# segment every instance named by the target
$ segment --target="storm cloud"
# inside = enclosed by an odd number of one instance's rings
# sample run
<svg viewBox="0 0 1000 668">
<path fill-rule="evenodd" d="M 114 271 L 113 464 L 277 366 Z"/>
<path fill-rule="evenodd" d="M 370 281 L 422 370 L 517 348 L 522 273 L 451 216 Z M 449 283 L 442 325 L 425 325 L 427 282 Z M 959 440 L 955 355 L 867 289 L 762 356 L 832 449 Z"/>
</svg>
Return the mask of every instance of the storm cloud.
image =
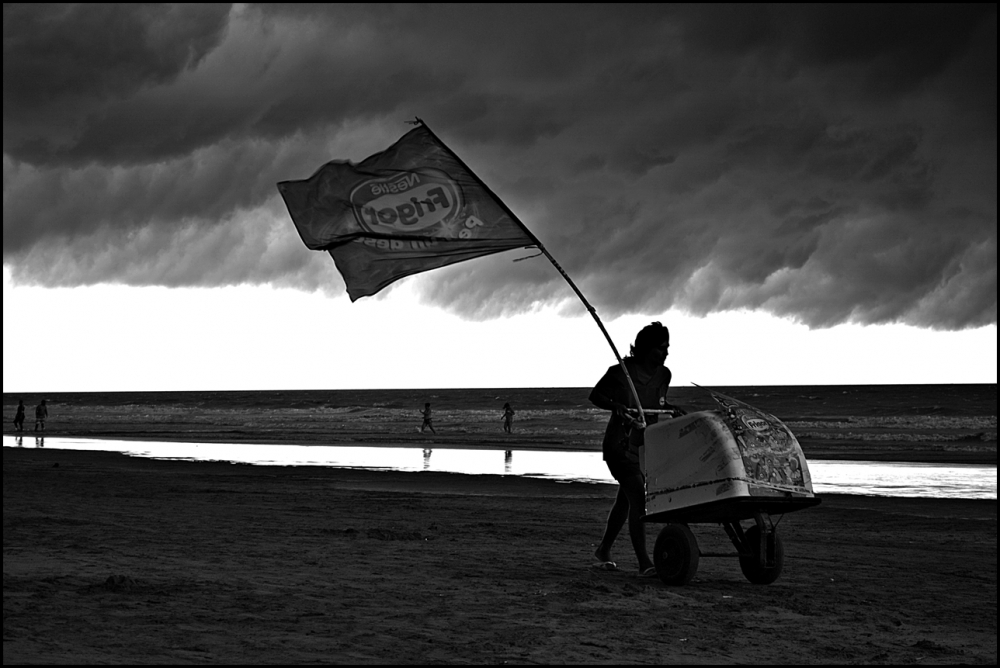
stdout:
<svg viewBox="0 0 1000 668">
<path fill-rule="evenodd" d="M 821 328 L 841 323 L 902 323 L 954 330 L 996 323 L 996 10 L 994 5 L 735 6 L 491 5 L 180 6 L 4 5 L 4 262 L 15 282 L 53 286 L 107 284 L 198 286 L 263 283 L 340 293 L 344 287 L 327 255 L 305 250 L 277 194 L 276 181 L 305 178 L 328 159 L 361 159 L 388 146 L 409 128 L 402 122 L 419 115 L 487 182 L 548 247 L 602 314 L 661 313 L 671 306 L 700 314 L 732 309 L 759 309 Z M 516 264 L 505 254 L 425 274 L 419 284 L 424 299 L 476 319 L 520 312 L 568 298 L 566 284 L 542 258 Z"/>
</svg>

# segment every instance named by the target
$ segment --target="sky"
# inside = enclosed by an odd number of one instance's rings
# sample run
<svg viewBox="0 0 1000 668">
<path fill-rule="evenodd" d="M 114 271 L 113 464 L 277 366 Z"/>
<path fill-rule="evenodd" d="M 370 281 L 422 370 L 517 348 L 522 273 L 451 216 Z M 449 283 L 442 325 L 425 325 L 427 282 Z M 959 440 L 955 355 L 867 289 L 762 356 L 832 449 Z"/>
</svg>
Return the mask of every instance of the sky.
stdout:
<svg viewBox="0 0 1000 668">
<path fill-rule="evenodd" d="M 329 255 L 304 248 L 274 184 L 308 177 L 330 159 L 360 161 L 394 143 L 418 116 L 474 170 L 547 247 L 595 306 L 623 355 L 640 327 L 656 319 L 671 327 L 674 384 L 729 385 L 997 382 L 996 5 L 102 5 L 3 5 L 3 392 L 146 390 L 589 386 L 616 360 L 600 332 L 558 273 L 542 257 L 514 263 L 525 251 L 507 252 L 407 278 L 352 304 Z"/>
</svg>

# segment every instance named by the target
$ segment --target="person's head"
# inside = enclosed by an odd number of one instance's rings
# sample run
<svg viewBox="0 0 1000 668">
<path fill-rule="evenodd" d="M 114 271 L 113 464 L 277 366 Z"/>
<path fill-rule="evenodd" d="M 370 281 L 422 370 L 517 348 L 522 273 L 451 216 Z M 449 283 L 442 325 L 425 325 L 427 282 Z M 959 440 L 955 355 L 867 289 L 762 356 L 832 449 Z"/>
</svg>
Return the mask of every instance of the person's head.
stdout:
<svg viewBox="0 0 1000 668">
<path fill-rule="evenodd" d="M 426 404 L 425 402 L 425 407 L 429 407 L 430 405 L 430 404 L 428 401 Z"/>
<path fill-rule="evenodd" d="M 630 348 L 630 355 L 639 362 L 647 362 L 662 365 L 668 354 L 669 344 L 669 329 L 657 321 L 641 329 L 637 335 L 634 343 Z"/>
</svg>

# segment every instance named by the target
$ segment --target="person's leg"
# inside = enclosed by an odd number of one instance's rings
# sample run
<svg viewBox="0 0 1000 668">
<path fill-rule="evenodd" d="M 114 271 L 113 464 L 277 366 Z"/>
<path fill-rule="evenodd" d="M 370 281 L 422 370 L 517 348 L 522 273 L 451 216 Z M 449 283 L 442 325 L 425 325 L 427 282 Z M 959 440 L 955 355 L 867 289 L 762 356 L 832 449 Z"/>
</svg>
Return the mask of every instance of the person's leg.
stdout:
<svg viewBox="0 0 1000 668">
<path fill-rule="evenodd" d="M 615 501 L 608 515 L 606 530 L 601 542 L 595 552 L 595 557 L 600 561 L 604 562 L 611 561 L 611 549 L 628 516 L 629 504 L 623 488 L 619 486 Z"/>
<path fill-rule="evenodd" d="M 652 567 L 653 563 L 647 552 L 645 525 L 642 521 L 645 509 L 645 490 L 644 479 L 641 472 L 636 468 L 633 472 L 620 478 L 620 493 L 626 497 L 628 505 L 627 513 L 630 537 L 639 565 L 640 573 Z"/>
</svg>

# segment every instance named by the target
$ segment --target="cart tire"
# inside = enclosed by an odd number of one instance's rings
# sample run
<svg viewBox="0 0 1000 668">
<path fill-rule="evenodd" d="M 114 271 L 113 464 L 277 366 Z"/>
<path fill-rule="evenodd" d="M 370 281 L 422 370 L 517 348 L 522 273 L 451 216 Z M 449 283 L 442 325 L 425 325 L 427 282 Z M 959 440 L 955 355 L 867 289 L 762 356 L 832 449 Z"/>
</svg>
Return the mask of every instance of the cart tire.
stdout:
<svg viewBox="0 0 1000 668">
<path fill-rule="evenodd" d="M 666 585 L 684 585 L 690 582 L 698 568 L 700 553 L 695 536 L 686 524 L 666 524 L 660 532 L 655 544 L 654 553 L 654 562 L 658 576 Z"/>
<path fill-rule="evenodd" d="M 745 532 L 746 545 L 753 557 L 747 557 L 741 556 L 739 560 L 741 569 L 747 580 L 754 584 L 771 584 L 779 578 L 782 572 L 784 555 L 782 540 L 776 532 L 770 532 L 773 539 L 773 548 L 769 548 L 774 564 L 768 568 L 759 562 L 759 550 L 761 535 L 759 527 L 753 526 Z"/>
</svg>

